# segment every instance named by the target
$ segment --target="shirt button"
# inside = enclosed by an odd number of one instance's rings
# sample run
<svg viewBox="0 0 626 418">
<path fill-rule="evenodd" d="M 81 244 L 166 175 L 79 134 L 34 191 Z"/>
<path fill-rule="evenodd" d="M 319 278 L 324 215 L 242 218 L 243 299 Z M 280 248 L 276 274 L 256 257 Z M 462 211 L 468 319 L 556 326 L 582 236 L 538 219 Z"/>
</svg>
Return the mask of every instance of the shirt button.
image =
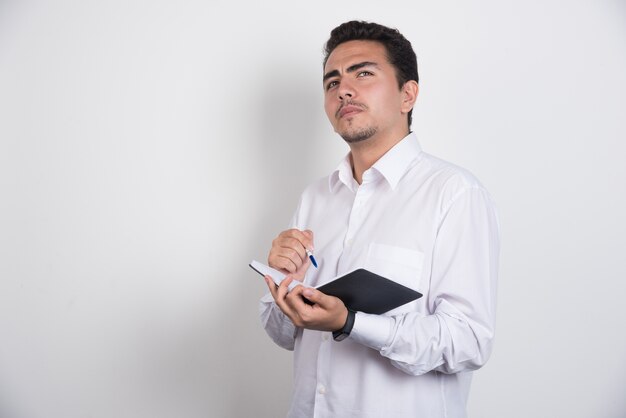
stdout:
<svg viewBox="0 0 626 418">
<path fill-rule="evenodd" d="M 348 246 L 351 246 L 353 242 L 353 239 L 349 239 L 346 241 L 346 245 Z"/>
<path fill-rule="evenodd" d="M 322 385 L 320 385 L 318 389 L 318 393 L 322 395 L 324 395 L 326 392 L 326 388 Z"/>
<path fill-rule="evenodd" d="M 322 340 L 324 341 L 328 341 L 329 339 L 329 335 L 326 333 L 325 332 L 322 336 Z"/>
</svg>

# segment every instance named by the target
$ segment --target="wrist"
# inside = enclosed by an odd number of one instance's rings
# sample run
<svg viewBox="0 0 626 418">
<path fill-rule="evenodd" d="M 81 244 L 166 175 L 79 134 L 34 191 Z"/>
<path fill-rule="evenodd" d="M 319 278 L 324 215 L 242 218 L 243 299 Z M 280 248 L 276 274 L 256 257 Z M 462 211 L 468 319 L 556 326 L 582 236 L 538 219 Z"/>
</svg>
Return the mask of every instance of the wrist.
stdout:
<svg viewBox="0 0 626 418">
<path fill-rule="evenodd" d="M 337 316 L 330 330 L 332 332 L 338 331 L 339 330 L 343 328 L 348 319 L 349 311 L 347 307 L 344 307 L 344 309 L 342 313 Z"/>
<path fill-rule="evenodd" d="M 356 311 L 347 308 L 347 316 L 345 321 L 343 325 L 339 330 L 333 331 L 333 337 L 335 341 L 341 341 L 348 337 L 354 325 L 356 315 Z"/>
</svg>

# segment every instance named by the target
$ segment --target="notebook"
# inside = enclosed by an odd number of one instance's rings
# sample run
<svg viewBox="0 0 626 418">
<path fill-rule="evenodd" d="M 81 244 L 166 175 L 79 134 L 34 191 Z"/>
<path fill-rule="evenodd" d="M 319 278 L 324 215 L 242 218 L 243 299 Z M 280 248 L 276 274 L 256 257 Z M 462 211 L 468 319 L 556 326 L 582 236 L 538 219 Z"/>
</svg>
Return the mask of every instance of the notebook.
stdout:
<svg viewBox="0 0 626 418">
<path fill-rule="evenodd" d="M 381 314 L 420 298 L 422 294 L 412 289 L 362 268 L 359 268 L 334 279 L 327 283 L 317 287 L 318 290 L 326 294 L 337 297 L 342 300 L 347 307 L 353 310 L 373 314 Z M 248 265 L 259 274 L 271 276 L 274 282 L 279 286 L 286 275 L 260 262 L 254 260 Z M 289 286 L 289 290 L 303 284 L 294 280 Z"/>
</svg>

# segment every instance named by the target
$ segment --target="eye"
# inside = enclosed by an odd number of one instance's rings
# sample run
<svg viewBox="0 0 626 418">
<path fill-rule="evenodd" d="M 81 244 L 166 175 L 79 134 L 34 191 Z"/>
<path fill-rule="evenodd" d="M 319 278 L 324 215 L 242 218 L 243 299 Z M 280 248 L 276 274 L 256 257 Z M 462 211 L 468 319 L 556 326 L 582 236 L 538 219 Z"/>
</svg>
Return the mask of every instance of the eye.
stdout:
<svg viewBox="0 0 626 418">
<path fill-rule="evenodd" d="M 338 81 L 334 80 L 332 81 L 330 81 L 326 86 L 326 90 L 330 90 L 332 88 L 338 85 L 339 84 Z"/>
<path fill-rule="evenodd" d="M 363 77 L 372 75 L 374 74 L 369 71 L 360 71 L 357 75 L 357 77 Z"/>
</svg>

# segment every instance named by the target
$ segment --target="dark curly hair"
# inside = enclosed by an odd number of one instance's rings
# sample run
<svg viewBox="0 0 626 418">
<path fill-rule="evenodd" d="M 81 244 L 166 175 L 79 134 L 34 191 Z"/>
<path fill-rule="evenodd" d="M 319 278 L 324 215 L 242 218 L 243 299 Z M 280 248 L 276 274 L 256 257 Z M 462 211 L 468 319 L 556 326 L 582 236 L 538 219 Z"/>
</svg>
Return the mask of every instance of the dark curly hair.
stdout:
<svg viewBox="0 0 626 418">
<path fill-rule="evenodd" d="M 400 89 L 409 80 L 419 81 L 417 61 L 416 55 L 411 44 L 397 29 L 391 28 L 376 23 L 361 21 L 350 21 L 340 25 L 332 30 L 329 38 L 324 47 L 324 55 L 323 66 L 324 68 L 330 55 L 336 47 L 345 42 L 353 40 L 367 40 L 379 42 L 385 47 L 388 61 L 395 69 L 396 77 Z M 412 109 L 408 114 L 408 124 L 410 128 L 412 120 Z"/>
</svg>

